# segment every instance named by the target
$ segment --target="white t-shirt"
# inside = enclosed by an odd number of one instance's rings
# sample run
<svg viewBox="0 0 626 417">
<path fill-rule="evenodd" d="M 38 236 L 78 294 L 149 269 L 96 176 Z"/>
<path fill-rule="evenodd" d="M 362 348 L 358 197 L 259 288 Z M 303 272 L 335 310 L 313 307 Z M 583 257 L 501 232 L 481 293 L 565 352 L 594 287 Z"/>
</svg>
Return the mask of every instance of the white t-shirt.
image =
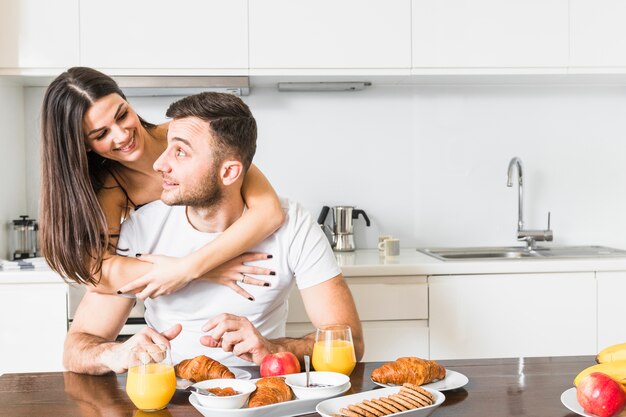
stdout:
<svg viewBox="0 0 626 417">
<path fill-rule="evenodd" d="M 321 283 L 341 273 L 327 239 L 317 224 L 299 204 L 282 198 L 281 202 L 286 215 L 286 220 L 282 227 L 249 252 L 263 252 L 273 255 L 272 259 L 250 263 L 276 271 L 276 276 L 267 275 L 253 276 L 271 283 L 270 287 L 241 284 L 256 300 L 250 301 L 225 286 L 201 280 L 194 280 L 184 288 L 171 295 L 145 300 L 145 318 L 148 325 L 161 332 L 178 323 L 183 324 L 183 332 L 172 341 L 172 361 L 177 364 L 180 360 L 204 354 L 228 365 L 251 365 L 220 348 L 208 348 L 200 344 L 201 327 L 210 319 L 224 313 L 247 317 L 263 336 L 270 339 L 284 337 L 288 308 L 287 298 L 294 283 L 301 289 Z M 136 211 L 122 226 L 118 247 L 121 255 L 133 256 L 137 253 L 146 253 L 179 257 L 185 256 L 200 248 L 217 237 L 220 233 L 206 233 L 198 231 L 188 222 L 184 206 L 169 206 L 160 201 L 155 201 Z"/>
</svg>

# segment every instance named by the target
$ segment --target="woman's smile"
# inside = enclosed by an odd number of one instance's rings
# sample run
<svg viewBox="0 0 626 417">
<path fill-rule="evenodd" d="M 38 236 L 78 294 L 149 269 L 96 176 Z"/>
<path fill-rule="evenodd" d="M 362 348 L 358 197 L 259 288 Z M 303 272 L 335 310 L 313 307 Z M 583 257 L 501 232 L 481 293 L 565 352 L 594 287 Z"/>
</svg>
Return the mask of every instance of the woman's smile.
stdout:
<svg viewBox="0 0 626 417">
<path fill-rule="evenodd" d="M 115 148 L 114 147 L 114 151 L 125 153 L 127 153 L 133 151 L 136 147 L 136 138 L 134 133 L 133 135 L 130 139 L 130 141 L 126 142 L 123 146 L 119 146 Z"/>
</svg>

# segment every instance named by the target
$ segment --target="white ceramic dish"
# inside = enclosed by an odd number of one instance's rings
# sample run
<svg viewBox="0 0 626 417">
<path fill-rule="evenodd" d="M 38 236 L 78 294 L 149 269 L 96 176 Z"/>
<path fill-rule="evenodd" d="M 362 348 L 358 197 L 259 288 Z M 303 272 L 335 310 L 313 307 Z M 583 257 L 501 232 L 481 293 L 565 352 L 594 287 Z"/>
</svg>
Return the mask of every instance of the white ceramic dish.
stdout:
<svg viewBox="0 0 626 417">
<path fill-rule="evenodd" d="M 571 411 L 585 417 L 598 417 L 594 415 L 587 413 L 578 402 L 576 392 L 576 387 L 572 387 L 562 393 L 561 397 L 561 401 L 563 405 Z"/>
<path fill-rule="evenodd" d="M 285 376 L 285 383 L 290 386 L 294 394 L 298 399 L 321 398 L 328 398 L 337 395 L 350 382 L 350 378 L 344 374 L 333 372 L 315 372 L 310 372 L 310 384 L 323 384 L 328 386 L 314 387 L 306 387 L 306 373 L 290 374 Z"/>
<path fill-rule="evenodd" d="M 317 405 L 316 410 L 322 417 L 331 417 L 335 414 L 340 413 L 340 409 L 352 404 L 355 404 L 367 399 L 368 400 L 384 397 L 400 392 L 400 387 L 389 387 L 387 388 L 379 389 L 322 401 Z M 429 406 L 424 407 L 392 414 L 388 416 L 417 417 L 425 417 L 430 415 L 437 407 L 443 403 L 445 399 L 445 395 L 438 391 L 430 389 L 425 389 L 435 396 L 435 403 Z"/>
<path fill-rule="evenodd" d="M 240 394 L 229 396 L 213 396 L 203 395 L 192 391 L 191 395 L 196 397 L 196 399 L 202 406 L 215 409 L 239 409 L 246 403 L 250 394 L 256 390 L 256 385 L 252 382 L 247 380 L 231 379 L 211 379 L 193 384 L 194 387 L 205 389 L 231 387 Z"/>
<path fill-rule="evenodd" d="M 432 389 L 439 391 L 446 391 L 460 388 L 466 385 L 469 381 L 468 377 L 458 372 L 452 370 L 446 369 L 446 375 L 444 379 L 437 381 L 422 385 L 422 387 Z M 373 383 L 379 386 L 384 387 L 394 387 L 394 384 L 385 384 L 377 382 L 372 380 Z"/>
<path fill-rule="evenodd" d="M 251 380 L 251 375 L 248 371 L 241 369 L 233 367 L 228 369 L 235 375 L 235 379 L 247 380 Z M 186 379 L 178 378 L 177 376 L 176 380 L 177 382 L 176 389 L 181 390 L 185 390 L 194 383 Z"/>
<path fill-rule="evenodd" d="M 232 409 L 220 410 L 204 407 L 196 400 L 195 396 L 190 395 L 189 401 L 204 417 L 288 417 L 297 416 L 314 412 L 320 399 L 297 399 L 281 403 L 261 407 L 251 408 Z M 349 390 L 351 386 L 349 382 L 338 395 Z"/>
</svg>

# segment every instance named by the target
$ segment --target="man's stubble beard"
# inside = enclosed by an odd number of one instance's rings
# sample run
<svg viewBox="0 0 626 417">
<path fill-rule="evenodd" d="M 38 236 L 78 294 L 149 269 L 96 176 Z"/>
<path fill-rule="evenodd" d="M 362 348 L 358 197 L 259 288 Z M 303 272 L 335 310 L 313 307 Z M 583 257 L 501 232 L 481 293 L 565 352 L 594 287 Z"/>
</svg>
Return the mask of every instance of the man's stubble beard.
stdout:
<svg viewBox="0 0 626 417">
<path fill-rule="evenodd" d="M 166 204 L 172 206 L 185 206 L 201 208 L 209 208 L 215 206 L 221 201 L 223 193 L 221 189 L 218 185 L 218 179 L 216 173 L 216 169 L 212 169 L 204 177 L 199 179 L 198 185 L 195 189 L 188 191 L 185 196 L 180 188 L 177 191 L 176 195 L 166 195 L 162 194 L 162 201 Z"/>
</svg>

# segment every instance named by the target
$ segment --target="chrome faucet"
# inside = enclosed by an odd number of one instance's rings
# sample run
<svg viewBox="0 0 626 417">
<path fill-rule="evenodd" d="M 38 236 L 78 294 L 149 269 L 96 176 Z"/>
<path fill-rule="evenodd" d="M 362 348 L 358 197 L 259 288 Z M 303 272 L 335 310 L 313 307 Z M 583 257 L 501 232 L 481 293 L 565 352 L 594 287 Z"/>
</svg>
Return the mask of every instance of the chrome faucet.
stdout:
<svg viewBox="0 0 626 417">
<path fill-rule="evenodd" d="M 517 240 L 526 242 L 528 251 L 534 250 L 536 241 L 553 241 L 553 232 L 550 228 L 550 211 L 548 214 L 548 225 L 546 230 L 524 230 L 523 213 L 523 171 L 521 159 L 517 157 L 513 157 L 509 163 L 507 177 L 507 187 L 513 187 L 513 172 L 516 166 L 517 167 L 518 179 L 518 207 Z"/>
</svg>

